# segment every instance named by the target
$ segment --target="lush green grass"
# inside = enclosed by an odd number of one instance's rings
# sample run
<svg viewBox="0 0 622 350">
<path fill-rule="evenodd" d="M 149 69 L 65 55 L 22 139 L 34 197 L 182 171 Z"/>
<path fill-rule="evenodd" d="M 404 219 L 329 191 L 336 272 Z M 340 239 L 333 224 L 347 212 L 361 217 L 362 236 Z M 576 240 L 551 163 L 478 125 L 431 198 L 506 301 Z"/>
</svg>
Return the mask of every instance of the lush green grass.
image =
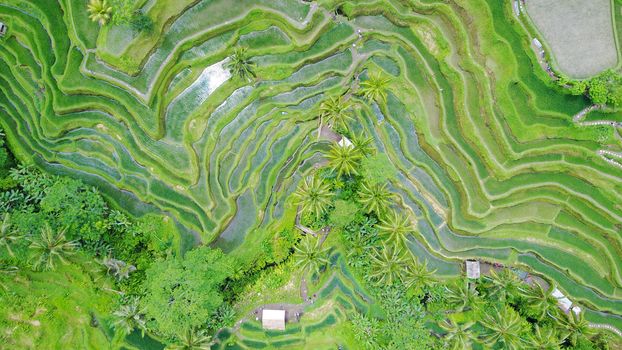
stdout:
<svg viewBox="0 0 622 350">
<path fill-rule="evenodd" d="M 7 291 L 3 291 L 0 297 L 3 306 L 0 310 L 0 321 L 4 346 L 17 349 L 43 349 L 76 348 L 103 349 L 111 346 L 113 333 L 107 326 L 106 318 L 114 306 L 115 295 L 111 290 L 114 286 L 102 272 L 97 264 L 78 256 L 75 263 L 61 266 L 54 272 L 39 272 L 19 271 L 6 282 Z"/>
</svg>

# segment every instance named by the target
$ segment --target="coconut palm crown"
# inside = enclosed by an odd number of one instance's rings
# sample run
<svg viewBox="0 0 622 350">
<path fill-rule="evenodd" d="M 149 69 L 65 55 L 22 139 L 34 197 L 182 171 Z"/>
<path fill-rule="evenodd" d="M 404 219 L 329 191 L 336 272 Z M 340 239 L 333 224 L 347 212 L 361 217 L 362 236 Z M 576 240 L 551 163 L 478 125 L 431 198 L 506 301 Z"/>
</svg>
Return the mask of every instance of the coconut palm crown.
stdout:
<svg viewBox="0 0 622 350">
<path fill-rule="evenodd" d="M 344 100 L 343 97 L 331 97 L 323 102 L 320 106 L 320 117 L 326 119 L 329 124 L 333 126 L 342 128 L 347 130 L 347 122 L 353 119 L 349 111 L 352 106 L 351 102 Z"/>
<path fill-rule="evenodd" d="M 211 336 L 206 335 L 204 331 L 189 330 L 186 332 L 178 336 L 178 341 L 176 344 L 170 345 L 165 350 L 209 350 L 214 343 Z"/>
<path fill-rule="evenodd" d="M 13 249 L 12 251 L 11 247 L 14 243 L 22 237 L 18 232 L 18 231 L 12 228 L 10 217 L 9 213 L 5 213 L 3 220 L 0 224 L 0 248 L 4 248 L 10 256 L 14 256 Z"/>
<path fill-rule="evenodd" d="M 304 270 L 308 270 L 314 273 L 319 272 L 323 266 L 325 266 L 328 262 L 328 254 L 329 248 L 321 246 L 319 239 L 309 236 L 305 236 L 295 248 L 294 256 L 296 260 L 296 266 L 300 267 Z"/>
<path fill-rule="evenodd" d="M 366 157 L 374 154 L 375 150 L 373 146 L 373 138 L 365 135 L 362 131 L 361 133 L 353 135 L 351 139 L 351 142 L 354 148 L 362 155 Z"/>
<path fill-rule="evenodd" d="M 337 172 L 338 176 L 347 175 L 358 175 L 358 169 L 359 164 L 362 159 L 362 155 L 351 145 L 342 145 L 334 143 L 326 155 L 330 167 Z"/>
<path fill-rule="evenodd" d="M 397 246 L 405 246 L 408 241 L 408 234 L 414 231 L 414 228 L 410 221 L 410 218 L 394 210 L 383 218 L 378 226 L 377 226 L 381 234 L 385 236 L 388 241 Z"/>
<path fill-rule="evenodd" d="M 524 330 L 524 324 L 517 312 L 508 307 L 504 307 L 500 309 L 489 310 L 491 311 L 485 314 L 481 322 L 485 329 L 483 336 L 484 343 L 491 347 L 501 345 L 503 349 L 514 350 L 522 349 L 523 340 L 520 335 Z"/>
<path fill-rule="evenodd" d="M 254 69 L 256 65 L 248 58 L 247 49 L 246 47 L 235 47 L 233 54 L 229 57 L 229 61 L 226 65 L 232 75 L 237 76 L 245 80 L 249 81 L 256 76 Z"/>
<path fill-rule="evenodd" d="M 73 254 L 75 249 L 77 246 L 77 242 L 73 241 L 68 241 L 65 234 L 66 230 L 64 229 L 55 233 L 47 222 L 41 229 L 39 236 L 32 239 L 29 247 L 33 252 L 34 261 L 33 264 L 33 268 L 39 270 L 54 270 L 58 261 L 64 264 L 67 264 L 67 257 Z"/>
<path fill-rule="evenodd" d="M 108 4 L 107 0 L 90 0 L 87 6 L 87 10 L 89 13 L 89 17 L 92 21 L 97 22 L 102 26 L 108 23 L 111 18 L 112 12 L 112 7 Z"/>
<path fill-rule="evenodd" d="M 113 327 L 118 330 L 122 331 L 125 334 L 130 334 L 133 330 L 137 328 L 144 332 L 146 326 L 146 322 L 143 317 L 143 311 L 139 308 L 138 304 L 138 300 L 134 300 L 128 304 L 123 305 L 117 310 L 112 315 L 116 318 L 113 322 Z"/>
<path fill-rule="evenodd" d="M 377 250 L 372 256 L 372 271 L 369 276 L 373 280 L 380 284 L 388 284 L 390 285 L 398 281 L 402 281 L 405 273 L 408 261 L 404 256 L 400 248 L 395 248 L 385 245 L 381 249 Z"/>
<path fill-rule="evenodd" d="M 443 338 L 445 342 L 445 348 L 451 350 L 459 350 L 470 349 L 473 341 L 477 338 L 471 329 L 475 322 L 457 323 L 452 320 L 448 319 L 439 324 L 440 328 L 446 333 Z"/>
<path fill-rule="evenodd" d="M 391 205 L 393 195 L 387 188 L 386 184 L 371 184 L 364 181 L 359 191 L 360 203 L 363 204 L 365 210 L 369 213 L 374 212 L 379 218 L 383 215 Z"/>
<path fill-rule="evenodd" d="M 330 205 L 332 196 L 333 196 L 329 186 L 317 177 L 310 178 L 305 178 L 300 184 L 294 194 L 296 200 L 296 204 L 301 206 L 304 213 L 313 213 L 317 219 L 326 211 Z"/>
<path fill-rule="evenodd" d="M 370 75 L 369 79 L 361 83 L 361 89 L 359 90 L 359 94 L 369 101 L 375 101 L 379 103 L 386 103 L 387 99 L 387 92 L 391 79 L 383 76 L 379 74 Z"/>
</svg>

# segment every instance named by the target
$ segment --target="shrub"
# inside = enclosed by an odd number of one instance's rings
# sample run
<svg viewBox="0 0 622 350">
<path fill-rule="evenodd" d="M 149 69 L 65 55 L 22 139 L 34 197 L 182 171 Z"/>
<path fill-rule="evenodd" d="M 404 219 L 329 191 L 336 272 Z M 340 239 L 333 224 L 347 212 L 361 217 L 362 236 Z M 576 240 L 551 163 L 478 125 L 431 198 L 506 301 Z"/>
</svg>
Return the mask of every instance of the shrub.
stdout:
<svg viewBox="0 0 622 350">
<path fill-rule="evenodd" d="M 361 165 L 363 178 L 371 184 L 383 184 L 393 179 L 397 176 L 397 171 L 386 154 L 377 154 L 373 156 L 367 157 L 363 160 Z"/>
<path fill-rule="evenodd" d="M 171 256 L 164 260 L 154 263 L 147 271 L 147 277 L 144 287 L 147 294 L 142 300 L 147 316 L 155 321 L 155 328 L 159 333 L 170 336 L 183 333 L 190 329 L 200 328 L 212 317 L 223 303 L 223 296 L 220 290 L 223 283 L 232 273 L 232 260 L 221 251 L 212 249 L 206 246 L 202 246 L 192 250 L 186 254 L 183 260 Z"/>
<path fill-rule="evenodd" d="M 151 32 L 153 29 L 153 22 L 150 17 L 146 15 L 141 11 L 136 11 L 130 20 L 130 24 L 133 30 L 140 32 L 142 31 L 147 32 Z"/>
<path fill-rule="evenodd" d="M 622 76 L 612 70 L 608 70 L 593 78 L 587 82 L 588 95 L 594 104 L 608 104 L 616 107 L 622 105 Z"/>
<path fill-rule="evenodd" d="M 337 200 L 335 203 L 335 209 L 330 213 L 329 218 L 330 221 L 335 227 L 342 228 L 346 226 L 352 222 L 360 208 L 357 204 L 351 201 Z"/>
</svg>

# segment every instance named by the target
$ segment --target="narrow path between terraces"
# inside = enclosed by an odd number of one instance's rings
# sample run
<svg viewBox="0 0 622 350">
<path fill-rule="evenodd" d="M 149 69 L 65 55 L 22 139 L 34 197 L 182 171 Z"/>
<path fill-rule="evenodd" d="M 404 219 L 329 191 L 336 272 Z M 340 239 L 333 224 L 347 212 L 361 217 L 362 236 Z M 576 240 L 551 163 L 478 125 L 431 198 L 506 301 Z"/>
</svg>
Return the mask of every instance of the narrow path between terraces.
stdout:
<svg viewBox="0 0 622 350">
<path fill-rule="evenodd" d="M 622 140 L 622 136 L 621 136 L 618 128 L 622 127 L 622 122 L 618 122 L 609 120 L 583 121 L 586 115 L 592 111 L 605 109 L 606 107 L 602 105 L 592 105 L 585 108 L 574 115 L 572 120 L 576 125 L 584 127 L 589 126 L 610 126 L 614 128 L 615 136 L 620 140 Z M 622 153 L 618 152 L 614 152 L 609 150 L 602 149 L 597 151 L 597 153 L 603 160 L 612 165 L 622 168 Z M 613 159 L 614 158 L 620 159 L 620 161 Z"/>
</svg>

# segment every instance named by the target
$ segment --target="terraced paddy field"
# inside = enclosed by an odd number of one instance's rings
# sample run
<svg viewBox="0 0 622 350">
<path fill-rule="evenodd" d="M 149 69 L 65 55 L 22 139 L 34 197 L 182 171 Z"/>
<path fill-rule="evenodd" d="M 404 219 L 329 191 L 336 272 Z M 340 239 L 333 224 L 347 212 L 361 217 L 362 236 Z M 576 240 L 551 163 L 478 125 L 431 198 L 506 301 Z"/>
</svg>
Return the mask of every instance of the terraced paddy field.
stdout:
<svg viewBox="0 0 622 350">
<path fill-rule="evenodd" d="M 560 70 L 571 77 L 578 78 L 587 78 L 595 75 L 606 69 L 613 68 L 618 64 L 618 52 L 616 48 L 616 34 L 614 22 L 615 18 L 613 2 L 608 0 L 584 2 L 579 1 L 532 0 L 524 3 L 528 16 L 533 22 L 540 35 L 551 49 L 553 59 Z"/>
<path fill-rule="evenodd" d="M 266 330 L 262 328 L 261 323 L 249 317 L 236 327 L 223 329 L 217 337 L 219 342 L 215 349 L 247 349 L 268 348 L 291 349 L 334 349 L 338 347 L 357 349 L 356 341 L 348 324 L 351 313 L 373 313 L 374 308 L 378 308 L 377 304 L 371 299 L 370 295 L 352 275 L 343 260 L 336 255 L 332 257 L 335 262 L 332 268 L 327 271 L 320 287 L 313 292 L 317 297 L 313 303 L 305 307 L 299 322 L 295 321 L 288 323 L 285 331 Z"/>
<path fill-rule="evenodd" d="M 350 129 L 371 135 L 379 152 L 386 155 L 398 175 L 389 185 L 399 196 L 398 202 L 413 214 L 418 230 L 410 239 L 409 249 L 444 276 L 458 276 L 462 259 L 473 258 L 519 266 L 556 281 L 565 294 L 586 309 L 589 320 L 622 328 L 622 227 L 620 137 L 616 125 L 577 126 L 572 118 L 591 104 L 585 97 L 568 95 L 551 82 L 532 50 L 529 29 L 513 15 L 512 2 L 492 0 L 424 1 L 405 0 L 317 1 L 280 0 L 146 1 L 138 4 L 154 21 L 151 33 L 136 32 L 129 26 L 98 26 L 88 20 L 84 1 L 62 0 L 39 1 L 3 0 L 0 4 L 0 20 L 10 28 L 0 42 L 0 122 L 17 157 L 52 172 L 71 175 L 96 184 L 119 206 L 138 214 L 155 209 L 171 214 L 191 238 L 239 253 L 254 248 L 260 226 L 267 226 L 296 210 L 287 200 L 301 178 L 322 161 L 321 153 L 331 142 L 317 137 L 319 103 L 330 97 L 345 94 L 356 104 Z M 348 91 L 377 72 L 391 78 L 386 104 L 368 103 Z M 224 67 L 237 46 L 245 46 L 256 67 L 257 79 L 252 82 L 230 75 Z M 250 342 L 258 331 L 251 325 L 243 329 Z M 619 113 L 603 116 L 619 120 Z"/>
</svg>

